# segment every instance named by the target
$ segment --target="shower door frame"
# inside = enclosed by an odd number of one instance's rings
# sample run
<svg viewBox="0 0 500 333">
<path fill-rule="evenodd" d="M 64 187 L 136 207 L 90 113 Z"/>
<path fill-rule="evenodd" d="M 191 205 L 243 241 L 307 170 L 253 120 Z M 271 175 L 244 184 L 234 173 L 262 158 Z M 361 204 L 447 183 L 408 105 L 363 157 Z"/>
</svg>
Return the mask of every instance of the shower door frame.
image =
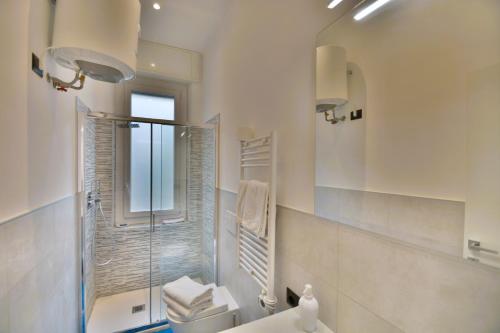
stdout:
<svg viewBox="0 0 500 333">
<path fill-rule="evenodd" d="M 82 333 L 87 333 L 85 294 L 85 258 L 86 254 L 85 249 L 85 215 L 87 203 L 85 189 L 84 169 L 85 165 L 85 127 L 87 119 L 105 120 L 107 121 L 134 122 L 150 124 L 150 133 L 151 137 L 150 152 L 152 158 L 153 151 L 152 138 L 154 125 L 161 125 L 182 126 L 190 128 L 202 128 L 214 130 L 215 147 L 214 148 L 215 170 L 215 177 L 214 189 L 217 190 L 219 176 L 218 172 L 219 136 L 218 130 L 219 124 L 218 117 L 216 122 L 210 121 L 202 125 L 185 122 L 172 121 L 168 120 L 125 116 L 102 112 L 92 112 L 77 96 L 76 101 L 77 129 L 77 159 L 77 194 L 79 202 L 78 209 L 80 239 L 79 253 L 80 251 L 80 274 L 79 311 L 80 329 Z M 149 247 L 150 257 L 150 267 L 149 274 L 150 278 L 149 293 L 149 323 L 139 327 L 131 327 L 126 330 L 132 330 L 153 328 L 167 324 L 168 320 L 161 320 L 155 323 L 152 322 L 152 276 L 153 272 L 152 267 L 152 232 L 154 231 L 153 190 L 153 163 L 150 163 L 150 208 L 149 217 L 150 243 Z M 218 214 L 218 195 L 214 195 L 214 256 L 213 260 L 214 270 L 214 280 L 217 285 L 219 283 L 218 264 L 218 231 L 219 227 Z"/>
</svg>

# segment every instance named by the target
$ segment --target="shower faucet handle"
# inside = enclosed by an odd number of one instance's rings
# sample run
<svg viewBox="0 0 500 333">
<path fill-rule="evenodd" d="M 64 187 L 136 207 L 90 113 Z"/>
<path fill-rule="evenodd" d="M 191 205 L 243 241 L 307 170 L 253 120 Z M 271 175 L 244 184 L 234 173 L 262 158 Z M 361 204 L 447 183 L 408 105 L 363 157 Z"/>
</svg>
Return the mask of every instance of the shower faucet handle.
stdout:
<svg viewBox="0 0 500 333">
<path fill-rule="evenodd" d="M 87 209 L 89 209 L 93 206 L 94 202 L 93 198 L 92 191 L 88 191 L 90 192 L 87 192 Z"/>
</svg>

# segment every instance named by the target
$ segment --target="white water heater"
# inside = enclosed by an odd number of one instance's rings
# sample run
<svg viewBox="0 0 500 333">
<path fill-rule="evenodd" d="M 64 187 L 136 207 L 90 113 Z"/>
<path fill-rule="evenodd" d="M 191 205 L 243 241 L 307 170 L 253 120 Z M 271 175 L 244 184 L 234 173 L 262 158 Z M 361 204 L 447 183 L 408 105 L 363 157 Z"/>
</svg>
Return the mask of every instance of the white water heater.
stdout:
<svg viewBox="0 0 500 333">
<path fill-rule="evenodd" d="M 317 48 L 316 57 L 316 105 L 334 105 L 338 106 L 346 103 L 348 99 L 347 84 L 347 69 L 346 50 L 341 47 L 333 45 L 325 45 Z"/>
<path fill-rule="evenodd" d="M 115 83 L 134 78 L 136 70 L 136 61 L 140 23 L 140 5 L 139 0 L 60 0 L 56 3 L 54 27 L 53 42 L 49 52 L 58 64 L 64 67 L 97 80 Z"/>
</svg>

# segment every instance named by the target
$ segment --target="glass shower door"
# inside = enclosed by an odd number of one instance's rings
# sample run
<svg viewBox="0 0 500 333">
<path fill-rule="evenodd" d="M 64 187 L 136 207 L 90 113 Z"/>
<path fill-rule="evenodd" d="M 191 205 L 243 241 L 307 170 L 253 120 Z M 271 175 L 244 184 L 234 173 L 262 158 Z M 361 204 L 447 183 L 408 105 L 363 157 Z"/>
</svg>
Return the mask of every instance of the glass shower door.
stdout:
<svg viewBox="0 0 500 333">
<path fill-rule="evenodd" d="M 151 252 L 152 256 L 151 283 L 152 316 L 153 322 L 166 320 L 166 308 L 162 298 L 161 288 L 165 283 L 173 281 L 182 267 L 186 265 L 186 257 L 183 252 L 181 242 L 185 241 L 185 246 L 191 248 L 194 242 L 189 237 L 185 224 L 187 220 L 187 210 L 188 176 L 189 128 L 185 126 L 157 124 L 152 124 L 152 180 L 152 209 L 151 216 L 152 224 L 151 231 L 152 243 Z"/>
<path fill-rule="evenodd" d="M 84 208 L 83 251 L 84 320 L 88 323 L 86 332 L 95 333 L 121 331 L 149 325 L 161 325 L 166 318 L 166 307 L 162 301 L 161 288 L 165 284 L 186 275 L 205 284 L 215 282 L 215 129 L 152 123 L 142 121 L 114 119 L 89 118 L 85 133 L 85 197 L 89 199 Z"/>
<path fill-rule="evenodd" d="M 153 259 L 152 282 L 152 300 L 158 304 L 152 309 L 159 309 L 158 317 L 162 320 L 166 319 L 166 306 L 162 299 L 162 286 L 186 275 L 204 284 L 215 282 L 215 132 L 213 128 L 205 128 L 182 126 L 161 125 L 155 124 L 153 130 L 153 200 L 154 206 L 153 210 L 152 247 Z"/>
</svg>

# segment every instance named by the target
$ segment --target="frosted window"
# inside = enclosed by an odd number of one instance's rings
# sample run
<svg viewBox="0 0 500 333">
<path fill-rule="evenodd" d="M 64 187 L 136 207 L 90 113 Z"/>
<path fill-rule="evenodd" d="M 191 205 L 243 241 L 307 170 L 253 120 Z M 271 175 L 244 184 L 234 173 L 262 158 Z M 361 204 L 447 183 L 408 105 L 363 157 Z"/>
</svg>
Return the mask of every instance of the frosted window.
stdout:
<svg viewBox="0 0 500 333">
<path fill-rule="evenodd" d="M 153 195 L 152 202 L 154 211 L 164 211 L 174 209 L 174 143 L 174 126 L 162 125 L 154 125 L 141 123 L 139 128 L 131 128 L 130 163 L 130 212 L 142 212 L 150 210 L 151 160 L 151 143 L 153 150 Z M 131 114 L 135 117 L 174 120 L 175 110 L 175 100 L 171 97 L 146 95 L 132 92 L 131 99 Z M 151 139 L 151 127 L 153 132 Z"/>
</svg>

